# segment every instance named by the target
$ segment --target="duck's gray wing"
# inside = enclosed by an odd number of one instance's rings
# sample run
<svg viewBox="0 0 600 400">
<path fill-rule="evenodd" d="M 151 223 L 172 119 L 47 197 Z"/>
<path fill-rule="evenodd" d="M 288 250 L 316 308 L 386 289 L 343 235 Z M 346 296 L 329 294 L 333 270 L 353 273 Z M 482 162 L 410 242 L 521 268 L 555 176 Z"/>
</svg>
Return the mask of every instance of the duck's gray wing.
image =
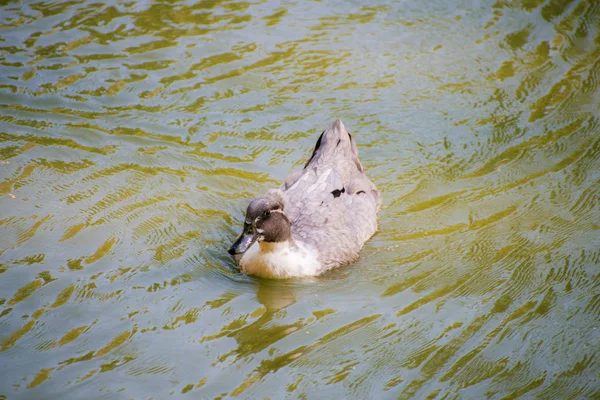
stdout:
<svg viewBox="0 0 600 400">
<path fill-rule="evenodd" d="M 341 120 L 336 120 L 333 124 L 322 132 L 317 141 L 311 155 L 305 165 L 303 170 L 297 171 L 290 175 L 281 186 L 280 189 L 285 191 L 292 187 L 304 174 L 306 170 L 310 169 L 319 170 L 325 170 L 334 167 L 346 183 L 354 180 L 356 176 L 364 175 L 364 169 L 358 157 L 358 150 L 355 142 L 351 135 L 346 129 Z"/>
<path fill-rule="evenodd" d="M 283 191 L 286 191 L 294 185 L 303 174 L 305 170 L 300 170 L 295 172 L 294 172 L 289 176 L 286 179 L 282 184 L 279 189 Z"/>
<path fill-rule="evenodd" d="M 377 229 L 376 215 L 378 202 L 369 180 L 365 178 L 364 183 L 359 179 L 352 182 L 344 183 L 343 174 L 333 168 L 318 170 L 310 168 L 306 168 L 303 173 L 286 192 L 288 200 L 286 213 L 290 216 L 294 237 L 313 246 L 318 251 L 320 260 L 325 269 L 353 260 L 364 243 Z"/>
</svg>

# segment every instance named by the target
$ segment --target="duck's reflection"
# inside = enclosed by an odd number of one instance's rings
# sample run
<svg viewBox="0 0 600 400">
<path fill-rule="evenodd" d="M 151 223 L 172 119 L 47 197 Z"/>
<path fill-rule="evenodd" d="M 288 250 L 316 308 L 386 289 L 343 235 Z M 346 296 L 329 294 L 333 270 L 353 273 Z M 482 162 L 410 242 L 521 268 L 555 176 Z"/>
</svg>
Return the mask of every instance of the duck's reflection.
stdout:
<svg viewBox="0 0 600 400">
<path fill-rule="evenodd" d="M 258 282 L 257 299 L 265 308 L 264 312 L 252 323 L 230 333 L 228 336 L 233 338 L 237 341 L 238 347 L 227 354 L 222 359 L 234 356 L 236 360 L 258 352 L 270 346 L 292 333 L 304 327 L 308 324 L 312 322 L 312 318 L 299 318 L 296 322 L 289 324 L 277 324 L 277 320 L 285 317 L 286 313 L 285 309 L 296 302 L 296 294 L 298 290 L 298 286 L 288 282 L 262 280 Z"/>
<path fill-rule="evenodd" d="M 283 309 L 295 303 L 296 299 L 296 287 L 288 282 L 283 281 L 261 280 L 258 283 L 258 288 L 256 297 L 259 302 L 264 305 L 267 311 L 273 313 Z"/>
</svg>

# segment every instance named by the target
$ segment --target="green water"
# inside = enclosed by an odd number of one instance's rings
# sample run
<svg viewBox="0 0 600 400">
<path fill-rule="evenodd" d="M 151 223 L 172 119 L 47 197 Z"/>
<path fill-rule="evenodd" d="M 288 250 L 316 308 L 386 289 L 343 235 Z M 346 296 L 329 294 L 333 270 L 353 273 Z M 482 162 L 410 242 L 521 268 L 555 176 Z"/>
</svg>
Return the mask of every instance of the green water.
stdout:
<svg viewBox="0 0 600 400">
<path fill-rule="evenodd" d="M 265 398 L 593 399 L 600 396 L 600 2 L 592 0 L 438 1 L 365 2 L 191 1 L 6 1 L 0 1 L 0 399 Z M 226 250 L 239 231 L 248 200 L 276 185 L 306 161 L 321 130 L 340 117 L 357 140 L 363 165 L 383 195 L 379 232 L 364 247 L 359 261 L 308 282 L 258 280 L 240 274 Z"/>
</svg>

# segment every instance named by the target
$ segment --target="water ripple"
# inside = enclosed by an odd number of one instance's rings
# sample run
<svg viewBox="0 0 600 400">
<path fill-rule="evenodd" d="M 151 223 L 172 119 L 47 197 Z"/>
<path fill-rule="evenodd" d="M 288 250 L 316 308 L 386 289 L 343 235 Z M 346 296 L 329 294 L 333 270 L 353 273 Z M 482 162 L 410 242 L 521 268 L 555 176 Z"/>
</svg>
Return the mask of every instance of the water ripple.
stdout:
<svg viewBox="0 0 600 400">
<path fill-rule="evenodd" d="M 594 398 L 598 396 L 597 324 L 599 319 L 600 142 L 598 134 L 600 5 L 590 0 L 534 2 L 485 1 L 466 9 L 460 2 L 404 2 L 400 5 L 290 2 L 200 1 L 109 2 L 4 1 L 0 6 L 0 352 L 0 398 L 142 397 L 192 393 L 203 398 L 269 397 L 420 398 Z M 238 233 L 248 201 L 303 165 L 324 125 L 341 117 L 358 142 L 362 161 L 384 196 L 379 231 L 354 263 L 316 279 L 282 282 L 257 280 L 240 273 L 225 250 Z"/>
</svg>

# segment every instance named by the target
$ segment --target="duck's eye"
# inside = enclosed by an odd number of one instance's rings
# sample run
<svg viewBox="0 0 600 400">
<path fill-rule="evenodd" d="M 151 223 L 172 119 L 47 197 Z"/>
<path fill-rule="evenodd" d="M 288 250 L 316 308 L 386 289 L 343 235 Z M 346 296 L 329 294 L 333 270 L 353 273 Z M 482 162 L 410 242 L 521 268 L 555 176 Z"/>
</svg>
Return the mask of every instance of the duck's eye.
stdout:
<svg viewBox="0 0 600 400">
<path fill-rule="evenodd" d="M 266 218 L 270 216 L 271 214 L 271 212 L 269 211 L 265 211 L 264 213 L 264 217 Z"/>
</svg>

